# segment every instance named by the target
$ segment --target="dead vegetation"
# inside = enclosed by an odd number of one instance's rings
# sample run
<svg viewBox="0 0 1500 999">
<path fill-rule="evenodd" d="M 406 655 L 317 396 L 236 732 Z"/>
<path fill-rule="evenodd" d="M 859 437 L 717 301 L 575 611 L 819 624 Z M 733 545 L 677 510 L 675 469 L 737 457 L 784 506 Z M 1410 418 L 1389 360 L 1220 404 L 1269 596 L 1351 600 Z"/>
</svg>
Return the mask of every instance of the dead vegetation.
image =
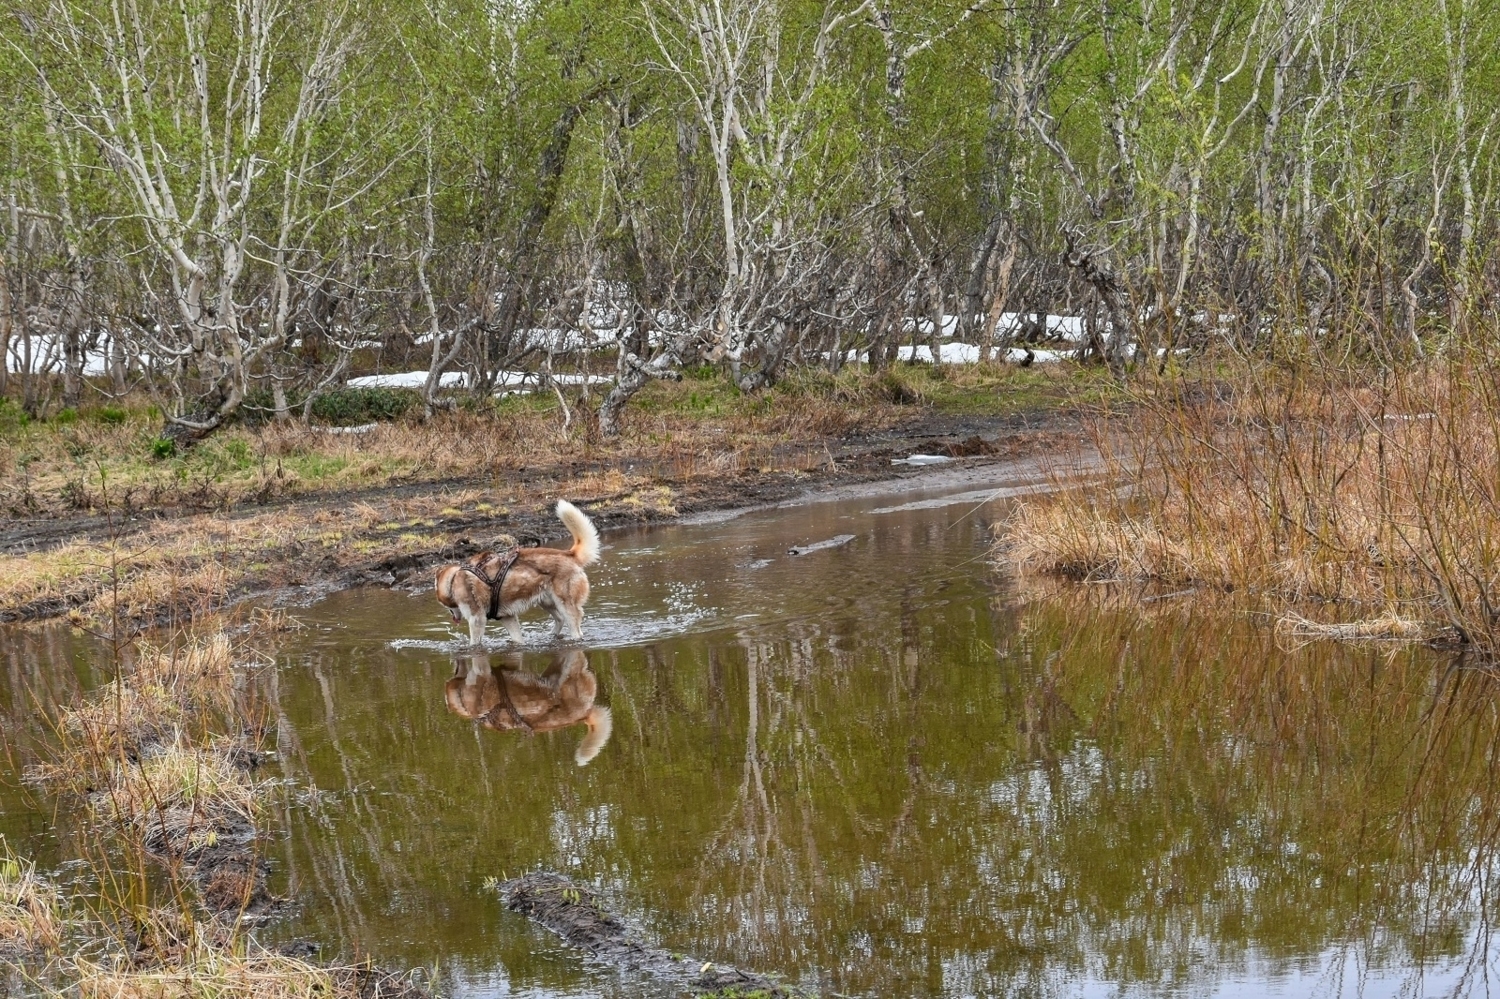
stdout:
<svg viewBox="0 0 1500 999">
<path fill-rule="evenodd" d="M 57 794 L 99 835 L 83 836 L 85 876 L 65 893 L 0 843 L 0 967 L 20 971 L 42 997 L 97 999 L 425 999 L 431 994 L 413 975 L 394 975 L 366 963 L 322 965 L 268 949 L 249 936 L 246 928 L 274 907 L 263 886 L 264 866 L 254 851 L 263 787 L 253 776 L 261 757 L 255 735 L 261 728 L 246 678 L 256 659 L 220 632 L 136 649 L 118 665 L 118 677 L 80 702 L 59 708 L 44 762 L 28 770 L 28 779 Z"/>
<path fill-rule="evenodd" d="M 900 366 L 877 373 L 852 367 L 836 376 L 819 371 L 802 372 L 765 393 L 746 396 L 717 377 L 653 383 L 637 397 L 623 434 L 607 439 L 590 422 L 567 419 L 553 396 L 512 397 L 487 406 L 446 410 L 425 421 L 412 416 L 350 429 L 290 422 L 228 428 L 184 453 L 158 457 L 155 450 L 160 421 L 146 405 L 89 412 L 68 421 L 0 427 L 0 507 L 17 516 L 67 516 L 82 513 L 218 510 L 317 495 L 421 483 L 489 479 L 522 469 L 569 468 L 575 463 L 602 469 L 630 462 L 673 477 L 716 473 L 727 463 L 753 468 L 786 463 L 787 453 L 856 431 L 869 432 L 906 419 L 919 407 L 995 412 L 1056 404 L 1076 390 L 1068 373 L 995 364 L 950 371 L 923 366 Z"/>
<path fill-rule="evenodd" d="M 544 534 L 555 524 L 547 510 L 559 495 L 573 499 L 601 524 L 650 522 L 676 516 L 686 501 L 698 508 L 761 500 L 769 487 L 843 475 L 874 446 L 844 441 L 923 413 L 999 414 L 1058 407 L 1075 392 L 1093 390 L 1090 377 L 993 365 L 951 370 L 904 366 L 881 372 L 809 373 L 759 396 L 745 396 L 718 380 L 654 385 L 637 399 L 626 434 L 606 441 L 584 426 L 563 434 L 553 402 L 529 398 L 510 400 L 494 411 L 442 413 L 430 422 L 382 423 L 362 434 L 335 434 L 299 424 L 229 429 L 182 456 L 156 461 L 145 450 L 153 423 L 98 424 L 82 419 L 62 427 L 33 424 L 0 439 L 0 477 L 0 504 L 33 515 L 107 511 L 110 519 L 65 542 L 0 556 L 0 621 L 63 617 L 100 632 L 185 623 L 246 593 L 316 582 L 398 581 L 415 567 L 477 552 L 495 532 Z M 877 454 L 871 467 L 885 473 L 889 465 Z"/>
<path fill-rule="evenodd" d="M 51 884 L 37 874 L 34 864 L 17 857 L 4 840 L 0 838 L 0 960 L 52 951 L 59 946 L 67 926 L 62 896 Z"/>
<path fill-rule="evenodd" d="M 38 552 L 0 558 L 0 620 L 67 616 L 76 624 L 106 631 L 116 623 L 128 630 L 175 620 L 187 621 L 225 604 L 233 595 L 251 588 L 295 585 L 313 578 L 402 559 L 428 557 L 456 546 L 475 528 L 502 522 L 516 513 L 512 504 L 541 507 L 557 485 L 546 478 L 529 488 L 522 484 L 496 490 L 462 489 L 416 498 L 333 504 L 327 507 L 287 507 L 246 515 L 202 514 L 158 520 L 116 539 L 76 541 Z M 650 485 L 644 476 L 606 472 L 580 475 L 571 485 L 592 514 L 619 510 L 646 517 L 674 515 L 671 488 Z"/>
<path fill-rule="evenodd" d="M 241 946 L 199 944 L 170 960 L 141 966 L 119 961 L 108 962 L 77 958 L 68 963 L 64 978 L 70 988 L 55 990 L 58 996 L 65 991 L 89 999 L 426 999 L 431 993 L 411 976 L 388 973 L 365 963 L 325 966 L 276 952 L 255 944 L 241 942 Z"/>
<path fill-rule="evenodd" d="M 62 707 L 55 724 L 57 739 L 48 760 L 28 770 L 31 781 L 80 802 L 88 819 L 153 857 L 189 874 L 205 907 L 212 912 L 266 911 L 272 903 L 260 882 L 261 865 L 252 852 L 261 795 L 252 771 L 262 757 L 254 734 L 261 730 L 253 706 L 240 697 L 247 668 L 226 636 L 220 633 L 173 644 L 140 646 L 132 664 L 121 664 L 118 678 L 76 705 Z"/>
<path fill-rule="evenodd" d="M 7 851 L 0 861 L 0 969 L 21 970 L 33 984 L 36 994 L 53 999 L 80 997 L 87 999 L 429 999 L 431 993 L 414 975 L 391 973 L 365 962 L 323 965 L 263 947 L 226 923 L 199 921 L 177 910 L 158 908 L 135 913 L 124 923 L 110 916 L 106 905 L 91 910 L 87 899 L 66 899 L 61 891 Z M 67 920 L 62 913 L 70 904 L 80 915 Z"/>
<path fill-rule="evenodd" d="M 1002 533 L 1001 554 L 1021 571 L 1090 580 L 1148 581 L 1166 589 L 1197 588 L 1270 598 L 1286 611 L 1317 606 L 1334 609 L 1284 618 L 1287 634 L 1341 638 L 1434 638 L 1443 633 L 1491 654 L 1500 651 L 1500 482 L 1494 475 L 1500 455 L 1500 367 L 1481 355 L 1465 352 L 1402 372 L 1370 372 L 1308 362 L 1290 368 L 1238 367 L 1228 377 L 1154 385 L 1131 416 L 1098 437 L 1110 474 L 1105 485 L 1082 487 L 1025 502 Z"/>
</svg>

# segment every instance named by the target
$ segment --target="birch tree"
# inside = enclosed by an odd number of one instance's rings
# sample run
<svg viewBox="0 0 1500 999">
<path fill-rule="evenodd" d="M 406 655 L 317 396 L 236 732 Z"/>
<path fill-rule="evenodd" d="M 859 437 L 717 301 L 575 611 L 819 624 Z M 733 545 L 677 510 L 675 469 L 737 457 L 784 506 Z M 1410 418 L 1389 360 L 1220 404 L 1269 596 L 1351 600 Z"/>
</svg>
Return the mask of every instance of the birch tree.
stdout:
<svg viewBox="0 0 1500 999">
<path fill-rule="evenodd" d="M 181 444 L 217 430 L 243 403 L 255 365 L 285 342 L 289 267 L 328 201 L 313 208 L 305 199 L 314 146 L 309 139 L 334 103 L 346 58 L 359 37 L 343 5 L 301 11 L 283 0 L 180 0 L 52 0 L 38 19 L 43 48 L 32 64 L 43 92 L 57 111 L 62 129 L 98 146 L 139 222 L 142 238 L 165 281 L 150 290 L 154 308 L 137 327 L 138 349 L 172 372 L 163 384 L 164 436 Z M 264 253 L 274 273 L 269 324 L 247 324 L 244 285 L 247 270 Z"/>
</svg>

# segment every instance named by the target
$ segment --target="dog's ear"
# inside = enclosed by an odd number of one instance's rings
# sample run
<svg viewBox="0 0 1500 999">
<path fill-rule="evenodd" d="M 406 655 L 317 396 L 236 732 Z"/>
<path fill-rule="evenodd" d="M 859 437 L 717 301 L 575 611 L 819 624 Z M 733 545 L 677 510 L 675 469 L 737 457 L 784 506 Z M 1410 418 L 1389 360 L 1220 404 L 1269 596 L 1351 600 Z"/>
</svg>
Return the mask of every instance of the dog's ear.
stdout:
<svg viewBox="0 0 1500 999">
<path fill-rule="evenodd" d="M 587 733 L 575 752 L 575 760 L 578 766 L 584 766 L 593 760 L 608 741 L 612 733 L 612 717 L 609 708 L 595 705 L 585 714 L 584 721 L 588 728 Z"/>
</svg>

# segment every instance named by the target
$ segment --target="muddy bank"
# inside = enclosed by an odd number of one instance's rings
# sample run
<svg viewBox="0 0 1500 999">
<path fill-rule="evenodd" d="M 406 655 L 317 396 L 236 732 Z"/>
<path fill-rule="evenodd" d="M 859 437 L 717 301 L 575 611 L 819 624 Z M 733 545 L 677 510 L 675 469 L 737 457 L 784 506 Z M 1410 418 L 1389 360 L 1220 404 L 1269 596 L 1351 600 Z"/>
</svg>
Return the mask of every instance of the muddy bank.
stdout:
<svg viewBox="0 0 1500 999">
<path fill-rule="evenodd" d="M 269 592 L 320 593 L 351 586 L 413 584 L 435 566 L 489 548 L 500 535 L 535 536 L 547 542 L 564 536 L 550 509 L 557 497 L 571 498 L 603 529 L 667 522 L 783 502 L 833 489 L 926 476 L 1076 450 L 1081 442 L 1079 419 L 1070 413 L 1046 411 L 1031 415 L 1000 417 L 930 417 L 908 427 L 797 446 L 780 461 L 754 468 L 715 469 L 628 461 L 611 466 L 575 461 L 522 469 L 500 479 L 395 487 L 208 514 L 142 519 L 96 517 L 28 523 L 0 533 L 0 551 L 10 555 L 6 582 L 0 584 L 0 623 L 69 617 L 74 623 L 135 629 L 180 623 Z M 918 468 L 891 463 L 912 454 L 938 455 L 951 462 Z"/>
<path fill-rule="evenodd" d="M 648 943 L 602 907 L 592 889 L 560 874 L 545 871 L 532 873 L 503 883 L 500 890 L 508 908 L 524 915 L 560 936 L 570 945 L 599 960 L 627 970 L 643 972 L 688 987 L 696 994 L 751 994 L 769 999 L 801 999 L 809 994 L 772 977 L 673 953 Z"/>
</svg>

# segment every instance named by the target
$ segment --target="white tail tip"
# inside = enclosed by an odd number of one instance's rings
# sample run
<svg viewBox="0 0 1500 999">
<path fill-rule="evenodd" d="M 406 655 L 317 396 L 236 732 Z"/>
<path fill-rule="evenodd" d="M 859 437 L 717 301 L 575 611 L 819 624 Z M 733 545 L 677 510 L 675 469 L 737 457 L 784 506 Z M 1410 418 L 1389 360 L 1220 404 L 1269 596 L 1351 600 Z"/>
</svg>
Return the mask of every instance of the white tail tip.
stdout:
<svg viewBox="0 0 1500 999">
<path fill-rule="evenodd" d="M 578 766 L 584 766 L 594 759 L 612 735 L 612 715 L 607 707 L 593 706 L 585 716 L 585 723 L 588 728 L 587 734 L 575 752 L 575 760 Z"/>
<path fill-rule="evenodd" d="M 556 515 L 574 538 L 573 555 L 580 565 L 587 566 L 597 561 L 599 554 L 599 543 L 598 532 L 588 517 L 574 505 L 565 500 L 559 500 L 556 507 Z"/>
</svg>

